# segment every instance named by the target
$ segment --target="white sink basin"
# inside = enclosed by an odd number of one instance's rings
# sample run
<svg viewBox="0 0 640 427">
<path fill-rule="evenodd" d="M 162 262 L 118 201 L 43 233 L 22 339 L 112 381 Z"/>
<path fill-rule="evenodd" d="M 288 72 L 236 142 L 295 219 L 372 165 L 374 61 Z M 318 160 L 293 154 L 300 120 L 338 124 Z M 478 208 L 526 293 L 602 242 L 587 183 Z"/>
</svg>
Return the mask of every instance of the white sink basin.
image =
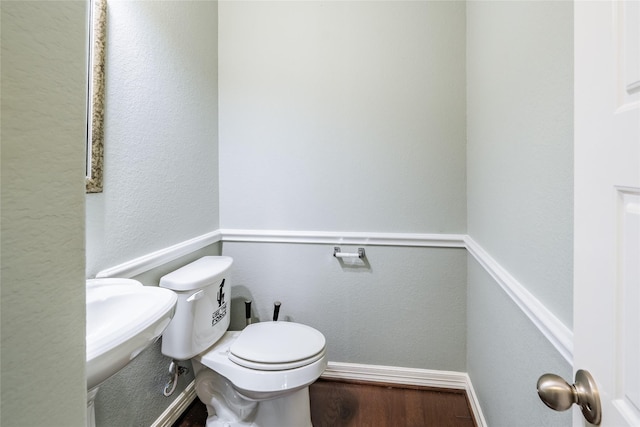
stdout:
<svg viewBox="0 0 640 427">
<path fill-rule="evenodd" d="M 157 340 L 168 325 L 175 311 L 177 296 L 173 291 L 153 286 L 144 286 L 136 280 L 108 278 L 109 279 L 91 279 L 86 281 L 86 346 L 87 390 L 92 389 L 123 368 L 142 351 Z"/>
</svg>

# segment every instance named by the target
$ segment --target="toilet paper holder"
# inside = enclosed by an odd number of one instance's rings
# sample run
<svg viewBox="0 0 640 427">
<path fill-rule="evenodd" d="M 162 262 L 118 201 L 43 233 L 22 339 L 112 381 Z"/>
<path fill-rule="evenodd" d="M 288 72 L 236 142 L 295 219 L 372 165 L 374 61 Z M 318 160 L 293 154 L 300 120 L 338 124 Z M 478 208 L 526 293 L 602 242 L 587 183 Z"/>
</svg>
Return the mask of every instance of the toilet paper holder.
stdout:
<svg viewBox="0 0 640 427">
<path fill-rule="evenodd" d="M 365 257 L 365 249 L 363 248 L 358 248 L 357 253 L 341 252 L 341 249 L 338 247 L 334 247 L 334 251 L 333 256 L 337 258 L 359 258 L 361 259 Z"/>
</svg>

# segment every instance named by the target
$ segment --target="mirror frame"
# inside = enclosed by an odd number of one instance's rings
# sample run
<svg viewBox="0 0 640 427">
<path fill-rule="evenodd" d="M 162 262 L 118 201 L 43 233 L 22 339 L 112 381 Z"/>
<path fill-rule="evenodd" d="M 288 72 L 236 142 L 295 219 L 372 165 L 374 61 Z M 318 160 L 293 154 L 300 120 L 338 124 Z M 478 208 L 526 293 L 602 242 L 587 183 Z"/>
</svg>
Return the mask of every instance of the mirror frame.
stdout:
<svg viewBox="0 0 640 427">
<path fill-rule="evenodd" d="M 92 193 L 103 192 L 104 128 L 105 68 L 106 26 L 107 7 L 106 0 L 92 0 L 91 10 L 89 55 L 88 98 L 87 131 L 87 150 L 86 193 Z"/>
</svg>

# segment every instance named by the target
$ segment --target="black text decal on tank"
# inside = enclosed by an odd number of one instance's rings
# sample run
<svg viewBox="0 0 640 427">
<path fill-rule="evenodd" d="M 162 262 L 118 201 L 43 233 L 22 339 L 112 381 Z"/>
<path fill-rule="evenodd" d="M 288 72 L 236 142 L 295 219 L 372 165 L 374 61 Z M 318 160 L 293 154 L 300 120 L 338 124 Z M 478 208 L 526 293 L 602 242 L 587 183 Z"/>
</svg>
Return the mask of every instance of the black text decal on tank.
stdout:
<svg viewBox="0 0 640 427">
<path fill-rule="evenodd" d="M 218 309 L 212 313 L 212 322 L 211 326 L 213 327 L 225 317 L 227 313 L 227 305 L 225 299 L 225 294 L 223 291 L 225 280 L 224 278 L 219 286 L 219 290 L 217 294 Z"/>
</svg>

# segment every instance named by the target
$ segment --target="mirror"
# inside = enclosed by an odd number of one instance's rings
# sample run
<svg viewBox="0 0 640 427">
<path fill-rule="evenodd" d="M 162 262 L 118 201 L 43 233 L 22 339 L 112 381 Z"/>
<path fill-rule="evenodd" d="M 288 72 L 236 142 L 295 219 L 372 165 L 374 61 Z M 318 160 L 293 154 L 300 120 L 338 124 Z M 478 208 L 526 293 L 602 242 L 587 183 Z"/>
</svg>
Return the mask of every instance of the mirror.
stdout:
<svg viewBox="0 0 640 427">
<path fill-rule="evenodd" d="M 89 58 L 87 130 L 86 193 L 98 193 L 103 191 L 103 129 L 105 82 L 105 57 L 106 35 L 106 0 L 90 0 L 90 27 Z"/>
</svg>

